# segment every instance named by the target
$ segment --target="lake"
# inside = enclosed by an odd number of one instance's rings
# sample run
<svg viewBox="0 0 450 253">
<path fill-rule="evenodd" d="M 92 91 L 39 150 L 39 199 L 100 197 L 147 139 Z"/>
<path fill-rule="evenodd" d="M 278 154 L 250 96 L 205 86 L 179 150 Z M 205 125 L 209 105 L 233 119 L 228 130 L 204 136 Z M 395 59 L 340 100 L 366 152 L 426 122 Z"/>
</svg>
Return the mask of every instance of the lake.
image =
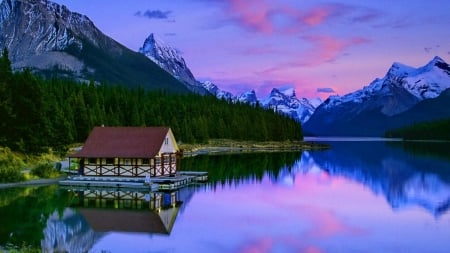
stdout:
<svg viewBox="0 0 450 253">
<path fill-rule="evenodd" d="M 209 171 L 209 183 L 194 185 L 172 192 L 132 192 L 109 190 L 64 189 L 55 185 L 50 186 L 6 189 L 0 190 L 0 243 L 1 247 L 27 246 L 49 252 L 303 252 L 307 253 L 338 252 L 450 252 L 450 143 L 406 142 L 375 140 L 327 140 L 331 146 L 330 150 L 281 153 L 218 155 L 207 155 L 182 159 L 182 170 Z"/>
</svg>

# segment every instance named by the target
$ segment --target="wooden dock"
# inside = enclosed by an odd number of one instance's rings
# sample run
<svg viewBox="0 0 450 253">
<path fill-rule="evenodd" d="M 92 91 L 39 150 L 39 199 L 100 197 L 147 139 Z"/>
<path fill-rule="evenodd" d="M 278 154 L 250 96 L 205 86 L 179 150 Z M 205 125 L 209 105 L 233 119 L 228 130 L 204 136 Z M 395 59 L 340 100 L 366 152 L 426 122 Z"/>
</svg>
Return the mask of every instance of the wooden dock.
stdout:
<svg viewBox="0 0 450 253">
<path fill-rule="evenodd" d="M 98 176 L 70 176 L 66 179 L 59 182 L 60 185 L 65 186 L 92 188 L 104 188 L 127 189 L 143 190 L 158 191 L 175 190 L 191 184 L 205 182 L 208 180 L 208 176 L 207 172 L 179 171 L 175 176 L 147 178 L 139 177 L 114 177 L 106 176 L 102 177 Z"/>
</svg>

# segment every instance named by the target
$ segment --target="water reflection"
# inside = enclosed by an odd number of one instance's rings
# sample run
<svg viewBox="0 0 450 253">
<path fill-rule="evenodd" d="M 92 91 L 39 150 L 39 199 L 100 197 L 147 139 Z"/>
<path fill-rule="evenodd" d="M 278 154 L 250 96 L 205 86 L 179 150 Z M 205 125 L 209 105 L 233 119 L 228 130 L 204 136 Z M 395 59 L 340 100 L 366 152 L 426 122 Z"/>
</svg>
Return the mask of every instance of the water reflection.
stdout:
<svg viewBox="0 0 450 253">
<path fill-rule="evenodd" d="M 5 218 L 0 220 L 0 245 L 7 243 L 19 245 L 24 241 L 47 252 L 269 252 L 444 252 L 450 247 L 449 237 L 450 215 L 450 160 L 444 153 L 449 150 L 445 145 L 437 156 L 428 147 L 426 152 L 399 144 L 379 142 L 333 142 L 330 150 L 316 152 L 202 156 L 182 160 L 182 169 L 209 171 L 210 182 L 181 189 L 175 192 L 163 192 L 159 193 L 77 189 L 69 191 L 55 187 L 12 189 L 0 192 L 0 215 Z"/>
<path fill-rule="evenodd" d="M 268 174 L 274 181 L 278 181 L 279 177 L 283 177 L 287 175 L 292 176 L 291 170 L 292 170 L 301 156 L 301 152 L 291 152 L 289 153 L 269 153 L 257 154 L 253 153 L 247 154 L 207 155 L 184 159 L 181 162 L 181 169 L 189 171 L 207 171 L 211 187 L 215 188 L 221 186 L 230 185 L 234 185 L 258 183 Z"/>
<path fill-rule="evenodd" d="M 87 252 L 103 237 L 113 233 L 137 233 L 170 235 L 181 206 L 188 203 L 194 192 L 194 188 L 184 188 L 177 191 L 163 192 L 120 191 L 115 189 L 81 189 L 71 190 L 70 198 L 70 207 L 66 208 L 62 215 L 55 212 L 48 218 L 44 233 L 44 238 L 41 243 L 43 252 Z"/>
<path fill-rule="evenodd" d="M 414 205 L 421 206 L 437 217 L 448 211 L 450 200 L 450 162 L 444 158 L 428 156 L 432 150 L 428 149 L 426 154 L 415 152 L 405 152 L 402 145 L 396 145 L 396 143 L 374 142 L 363 143 L 347 142 L 334 142 L 332 149 L 322 152 L 305 152 L 302 157 L 304 165 L 300 166 L 305 172 L 317 167 L 333 176 L 342 176 L 369 187 L 376 194 L 383 194 L 392 208 L 399 209 Z M 448 149 L 436 149 L 441 153 Z"/>
</svg>

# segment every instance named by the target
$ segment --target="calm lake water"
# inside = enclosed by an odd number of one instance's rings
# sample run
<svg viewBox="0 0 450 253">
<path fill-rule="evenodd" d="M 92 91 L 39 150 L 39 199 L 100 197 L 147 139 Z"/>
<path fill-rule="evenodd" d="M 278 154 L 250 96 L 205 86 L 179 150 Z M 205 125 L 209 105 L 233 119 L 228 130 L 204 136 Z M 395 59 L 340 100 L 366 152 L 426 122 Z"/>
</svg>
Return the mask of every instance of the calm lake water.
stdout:
<svg viewBox="0 0 450 253">
<path fill-rule="evenodd" d="M 145 192 L 91 191 L 83 189 L 62 189 L 56 185 L 43 187 L 6 189 L 0 190 L 0 245 L 7 247 L 14 245 L 29 245 L 47 252 L 307 252 L 450 252 L 450 143 L 414 143 L 371 141 L 347 141 L 328 142 L 332 145 L 331 150 L 310 152 L 201 156 L 182 159 L 183 170 L 209 171 L 210 182 L 185 188 L 175 192 L 155 193 Z"/>
</svg>

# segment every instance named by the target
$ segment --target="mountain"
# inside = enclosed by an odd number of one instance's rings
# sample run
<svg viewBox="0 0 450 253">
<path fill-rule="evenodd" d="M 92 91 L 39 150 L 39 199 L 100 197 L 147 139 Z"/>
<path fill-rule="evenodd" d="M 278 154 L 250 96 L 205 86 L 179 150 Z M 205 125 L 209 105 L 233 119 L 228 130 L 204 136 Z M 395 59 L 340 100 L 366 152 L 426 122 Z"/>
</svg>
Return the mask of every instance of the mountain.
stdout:
<svg viewBox="0 0 450 253">
<path fill-rule="evenodd" d="M 306 122 L 308 120 L 315 110 L 323 101 L 319 98 L 311 99 L 303 98 L 297 99 L 294 88 L 287 88 L 283 89 L 273 88 L 271 92 L 267 97 L 262 99 L 258 98 L 254 90 L 246 92 L 236 96 L 229 92 L 222 90 L 210 81 L 203 83 L 204 87 L 212 94 L 216 96 L 217 98 L 235 102 L 245 103 L 253 105 L 259 104 L 258 105 L 264 108 L 271 109 L 291 117 L 302 123 Z"/>
<path fill-rule="evenodd" d="M 71 11 L 64 6 L 45 0 L 3 0 L 0 4 L 0 47 L 7 47 L 12 65 L 15 70 L 29 68 L 33 71 L 48 77 L 59 76 L 117 84 L 123 84 L 133 87 L 141 86 L 149 90 L 164 90 L 172 92 L 188 92 L 185 86 L 147 58 L 140 54 L 129 49 L 115 41 L 101 32 L 88 17 Z"/>
<path fill-rule="evenodd" d="M 200 82 L 196 80 L 194 76 L 190 70 L 187 66 L 185 61 L 178 51 L 162 41 L 161 39 L 156 37 L 152 32 L 147 38 L 142 46 L 139 50 L 139 52 L 147 57 L 158 65 L 173 76 L 184 83 L 188 89 L 194 92 L 201 94 L 208 94 L 207 90 L 203 86 Z"/>
<path fill-rule="evenodd" d="M 438 97 L 435 98 L 422 100 L 411 108 L 404 112 L 394 116 L 389 119 L 389 128 L 392 129 L 407 126 L 413 124 L 417 122 L 432 121 L 446 118 L 450 118 L 450 88 L 441 93 Z"/>
<path fill-rule="evenodd" d="M 259 103 L 258 99 L 254 90 L 250 90 L 252 91 L 245 92 L 241 94 L 236 97 L 236 100 L 241 103 L 247 103 L 245 104 L 255 105 Z"/>
<path fill-rule="evenodd" d="M 235 101 L 236 99 L 236 98 L 232 93 L 225 91 L 221 90 L 220 88 L 210 81 L 206 81 L 202 83 L 203 87 L 211 94 L 218 98 L 219 99 L 224 99 L 228 101 Z"/>
<path fill-rule="evenodd" d="M 310 102 L 307 98 L 297 99 L 293 93 L 293 89 L 281 91 L 274 89 L 271 93 L 268 98 L 259 100 L 254 90 L 235 95 L 227 91 L 221 90 L 217 85 L 210 81 L 201 82 L 197 81 L 187 65 L 185 60 L 176 49 L 165 43 L 153 33 L 148 36 L 139 52 L 146 56 L 177 79 L 181 81 L 192 91 L 202 94 L 210 94 L 220 99 L 224 99 L 228 101 L 235 102 L 245 103 L 253 105 L 259 104 L 267 108 L 272 108 L 279 112 L 290 116 L 301 122 L 304 122 L 309 119 L 315 109 L 322 101 L 317 99 Z M 291 94 L 284 94 L 282 92 Z"/>
<path fill-rule="evenodd" d="M 291 88 L 285 89 L 278 89 L 274 88 L 266 99 L 261 100 L 261 105 L 265 108 L 270 108 L 281 113 L 288 115 L 294 118 L 303 123 L 307 121 L 311 116 L 317 107 L 322 101 L 318 98 L 311 100 L 304 98 L 299 99 L 296 97 L 295 90 Z"/>
<path fill-rule="evenodd" d="M 343 96 L 333 96 L 327 99 L 323 104 L 319 106 L 311 117 L 304 125 L 304 131 L 309 134 L 315 135 L 360 136 L 382 136 L 384 132 L 392 127 L 407 124 L 414 121 L 414 117 L 399 116 L 411 109 L 421 101 L 437 98 L 444 90 L 450 88 L 450 68 L 448 64 L 439 57 L 436 57 L 423 67 L 415 68 L 404 65 L 400 63 L 394 63 L 386 74 L 384 78 L 377 78 L 369 85 L 360 90 L 348 94 Z M 432 112 L 423 117 L 424 120 L 431 119 Z M 415 113 L 409 112 L 410 116 Z"/>
</svg>

